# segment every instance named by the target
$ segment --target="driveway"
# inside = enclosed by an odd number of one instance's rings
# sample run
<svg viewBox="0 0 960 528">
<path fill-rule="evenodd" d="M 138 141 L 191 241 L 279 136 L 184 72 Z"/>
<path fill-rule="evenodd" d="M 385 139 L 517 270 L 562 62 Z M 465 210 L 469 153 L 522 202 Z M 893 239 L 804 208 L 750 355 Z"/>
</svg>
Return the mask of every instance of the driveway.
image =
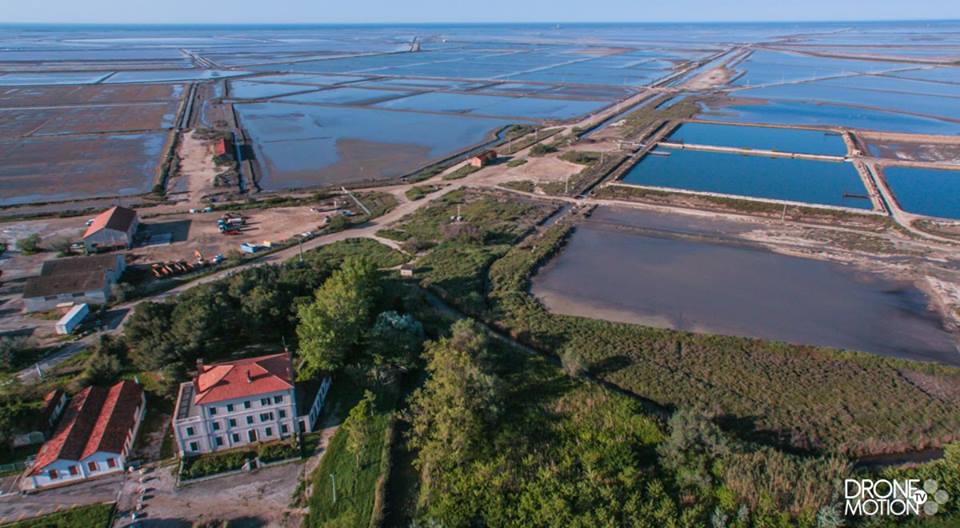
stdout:
<svg viewBox="0 0 960 528">
<path fill-rule="evenodd" d="M 20 495 L 16 494 L 0 496 L 0 524 L 15 521 L 22 518 L 33 517 L 72 507 L 105 502 L 111 502 L 115 500 L 126 476 L 123 473 L 102 478 L 28 495 Z"/>
</svg>

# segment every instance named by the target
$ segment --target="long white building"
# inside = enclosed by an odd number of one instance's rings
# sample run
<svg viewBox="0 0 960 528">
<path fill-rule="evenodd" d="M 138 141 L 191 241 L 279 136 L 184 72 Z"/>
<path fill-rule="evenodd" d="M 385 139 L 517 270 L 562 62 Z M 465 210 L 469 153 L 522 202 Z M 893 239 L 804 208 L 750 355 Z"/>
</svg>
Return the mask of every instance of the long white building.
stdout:
<svg viewBox="0 0 960 528">
<path fill-rule="evenodd" d="M 145 412 L 145 395 L 140 385 L 132 381 L 123 381 L 110 387 L 87 387 L 73 397 L 53 435 L 41 448 L 21 485 L 34 489 L 69 484 L 91 478 L 123 471 Z"/>
</svg>

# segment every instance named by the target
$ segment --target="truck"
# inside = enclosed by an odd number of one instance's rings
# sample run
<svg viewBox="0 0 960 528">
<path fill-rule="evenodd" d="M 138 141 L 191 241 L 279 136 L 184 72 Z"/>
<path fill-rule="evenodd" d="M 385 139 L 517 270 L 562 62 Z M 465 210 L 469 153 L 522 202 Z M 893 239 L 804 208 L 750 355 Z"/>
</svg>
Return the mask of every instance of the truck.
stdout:
<svg viewBox="0 0 960 528">
<path fill-rule="evenodd" d="M 80 325 L 90 312 L 88 304 L 82 303 L 73 307 L 56 323 L 55 328 L 56 332 L 61 335 L 69 335 Z"/>
<path fill-rule="evenodd" d="M 252 243 L 245 242 L 240 245 L 240 250 L 245 253 L 254 254 L 267 248 L 263 245 Z"/>
</svg>

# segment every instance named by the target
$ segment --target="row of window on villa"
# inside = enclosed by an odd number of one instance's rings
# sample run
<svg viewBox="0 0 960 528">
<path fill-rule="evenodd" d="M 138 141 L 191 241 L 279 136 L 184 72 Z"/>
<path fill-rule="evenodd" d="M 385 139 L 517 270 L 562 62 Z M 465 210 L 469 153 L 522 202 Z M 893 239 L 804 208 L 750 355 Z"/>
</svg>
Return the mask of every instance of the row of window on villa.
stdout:
<svg viewBox="0 0 960 528">
<path fill-rule="evenodd" d="M 253 443 L 259 440 L 257 430 L 252 429 L 247 431 L 247 443 Z M 242 442 L 240 433 L 231 433 L 230 438 L 233 446 Z M 214 446 L 217 448 L 224 446 L 225 441 L 223 436 L 216 436 L 214 439 Z M 263 429 L 264 438 L 273 438 L 274 432 L 273 427 L 267 427 Z M 193 441 L 188 444 L 189 451 L 196 452 L 200 450 L 198 442 Z M 286 424 L 280 424 L 280 434 L 283 435 L 289 434 L 289 426 Z"/>
<path fill-rule="evenodd" d="M 259 415 L 259 419 L 261 423 L 274 421 L 274 412 L 266 412 Z M 196 430 L 192 425 L 185 428 L 186 437 L 196 436 Z M 254 415 L 249 415 L 245 417 L 245 425 L 254 425 L 256 422 Z M 238 426 L 238 422 L 236 418 L 229 418 L 227 421 L 229 428 L 234 428 Z M 221 431 L 221 423 L 215 421 L 211 423 L 212 432 Z M 277 411 L 279 419 L 284 419 L 288 416 L 286 410 L 282 409 Z"/>
<path fill-rule="evenodd" d="M 272 397 L 260 398 L 260 404 L 262 408 L 272 404 L 275 405 L 283 403 L 284 399 L 284 395 L 277 395 Z M 244 410 L 248 410 L 252 408 L 253 400 L 246 400 L 241 404 Z M 218 414 L 219 408 L 215 406 L 209 406 L 208 411 L 210 416 L 214 416 Z M 233 404 L 227 404 L 224 410 L 228 413 L 234 412 L 236 406 Z"/>
</svg>

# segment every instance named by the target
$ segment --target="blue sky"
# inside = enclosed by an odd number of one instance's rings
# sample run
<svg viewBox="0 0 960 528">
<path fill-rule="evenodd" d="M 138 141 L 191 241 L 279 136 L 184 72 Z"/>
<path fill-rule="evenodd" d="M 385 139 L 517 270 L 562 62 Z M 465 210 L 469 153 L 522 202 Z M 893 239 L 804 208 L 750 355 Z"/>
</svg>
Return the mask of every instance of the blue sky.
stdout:
<svg viewBox="0 0 960 528">
<path fill-rule="evenodd" d="M 537 21 L 560 22 L 591 21 L 633 22 L 690 21 L 852 20 L 929 19 L 960 19 L 960 0 L 620 0 L 475 0 L 471 2 L 460 0 L 110 0 L 0 0 L 0 22 L 83 23 L 309 23 L 452 22 L 518 22 Z"/>
</svg>

